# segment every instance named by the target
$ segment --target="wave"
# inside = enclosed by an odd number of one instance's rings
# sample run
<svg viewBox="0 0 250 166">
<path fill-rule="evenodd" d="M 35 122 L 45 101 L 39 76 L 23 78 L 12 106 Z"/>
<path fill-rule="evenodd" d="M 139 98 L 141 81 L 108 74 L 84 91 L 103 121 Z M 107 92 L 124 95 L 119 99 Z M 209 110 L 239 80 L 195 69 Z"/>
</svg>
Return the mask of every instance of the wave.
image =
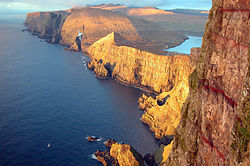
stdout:
<svg viewBox="0 0 250 166">
<path fill-rule="evenodd" d="M 99 142 L 103 140 L 103 138 L 101 137 L 96 137 L 99 139 L 96 140 L 92 142 L 98 141 L 96 142 Z M 88 137 L 95 137 L 97 136 L 87 136 L 85 137 L 88 141 Z"/>
<path fill-rule="evenodd" d="M 93 154 L 92 154 L 89 156 L 93 159 L 97 160 L 97 157 Z"/>
</svg>

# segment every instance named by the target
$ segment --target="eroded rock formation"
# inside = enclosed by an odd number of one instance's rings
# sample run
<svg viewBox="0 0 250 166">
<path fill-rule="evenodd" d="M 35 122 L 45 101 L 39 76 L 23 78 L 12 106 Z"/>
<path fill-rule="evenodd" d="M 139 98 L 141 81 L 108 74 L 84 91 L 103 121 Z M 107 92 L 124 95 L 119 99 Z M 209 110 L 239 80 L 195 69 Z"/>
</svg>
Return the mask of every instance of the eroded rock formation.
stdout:
<svg viewBox="0 0 250 166">
<path fill-rule="evenodd" d="M 30 30 L 41 37 L 47 38 L 52 42 L 57 42 L 75 48 L 75 35 L 84 27 L 86 31 L 83 45 L 89 45 L 93 43 L 87 50 L 92 61 L 88 63 L 88 67 L 93 70 L 98 77 L 106 78 L 110 77 L 128 85 L 139 87 L 157 93 L 156 98 L 144 96 L 139 99 L 141 109 L 146 110 L 141 120 L 148 125 L 155 134 L 156 138 L 175 134 L 174 142 L 167 146 L 162 145 L 158 157 L 154 157 L 158 164 L 167 165 L 236 165 L 242 162 L 247 163 L 247 149 L 249 137 L 248 130 L 249 123 L 246 119 L 249 115 L 249 41 L 250 36 L 249 31 L 250 20 L 249 11 L 250 5 L 247 0 L 234 1 L 230 0 L 214 0 L 207 25 L 201 49 L 192 49 L 192 57 L 179 55 L 173 56 L 164 56 L 144 51 L 155 46 L 157 50 L 167 43 L 162 42 L 164 37 L 147 36 L 148 32 L 145 28 L 149 23 L 144 21 L 131 19 L 113 12 L 87 8 L 74 9 L 70 12 L 58 12 L 33 13 L 28 15 L 26 23 Z M 98 152 L 99 156 L 110 157 L 115 164 L 126 165 L 131 161 L 135 165 L 140 164 L 135 156 L 131 154 L 131 149 L 129 145 L 111 144 L 111 150 L 104 153 Z M 197 68 L 193 73 L 193 64 L 197 64 Z M 115 22 L 105 23 L 112 18 Z M 152 40 L 156 38 L 160 45 Z M 188 83 L 187 78 L 191 72 Z M 152 48 L 151 52 L 157 52 Z"/>
<path fill-rule="evenodd" d="M 88 64 L 89 68 L 94 69 L 96 76 L 109 76 L 117 80 L 122 83 L 133 86 L 140 87 L 147 90 L 157 92 L 157 93 L 169 91 L 188 77 L 188 76 L 192 70 L 192 65 L 191 65 L 189 56 L 180 55 L 172 56 L 162 56 L 147 52 L 134 48 L 126 46 L 120 46 L 118 41 L 123 40 L 119 34 L 115 33 L 112 33 L 107 36 L 99 40 L 92 45 L 87 50 L 92 61 Z"/>
<path fill-rule="evenodd" d="M 151 97 L 142 96 L 139 100 L 139 108 L 146 110 L 141 119 L 142 121 L 143 122 L 149 125 L 151 131 L 155 132 L 155 137 L 159 139 L 167 135 L 174 135 L 176 127 L 178 126 L 180 119 L 182 106 L 186 99 L 188 95 L 189 91 L 188 82 L 187 83 L 188 77 L 188 73 L 187 75 L 183 75 L 183 79 L 182 82 L 177 83 L 171 91 L 162 93 L 154 99 Z M 163 104 L 162 100 L 165 101 Z"/>
<path fill-rule="evenodd" d="M 39 36 L 41 38 L 47 39 L 46 40 L 46 41 L 54 43 L 58 43 L 60 42 L 62 38 L 61 33 L 61 29 L 66 19 L 69 14 L 69 12 L 65 11 L 58 11 L 56 12 L 40 12 L 28 13 L 24 24 L 25 24 L 32 33 Z"/>
<path fill-rule="evenodd" d="M 247 151 L 247 144 L 249 140 L 249 122 L 247 118 L 249 115 L 249 47 L 250 35 L 249 31 L 250 23 L 250 4 L 248 0 L 241 0 L 237 1 L 231 0 L 214 0 L 212 9 L 211 9 L 203 40 L 201 51 L 197 63 L 197 68 L 189 77 L 190 92 L 187 100 L 182 109 L 182 117 L 174 139 L 172 151 L 169 158 L 163 165 L 238 165 L 243 162 L 247 165 L 247 160 L 249 166 L 249 159 L 244 159 L 244 152 Z"/>
<path fill-rule="evenodd" d="M 120 166 L 144 166 L 143 158 L 134 148 L 129 145 L 123 144 L 119 144 L 117 143 L 112 145 L 110 151 L 110 155 L 117 160 Z"/>
<path fill-rule="evenodd" d="M 105 151 L 102 152 L 98 150 L 94 155 L 96 156 L 98 161 L 100 162 L 105 166 L 144 166 L 144 163 L 143 158 L 134 148 L 129 145 L 125 144 L 121 144 L 117 143 L 113 140 L 108 139 L 110 140 L 108 140 L 110 146 L 106 146 L 111 149 L 109 149 Z"/>
<path fill-rule="evenodd" d="M 112 11 L 104 10 L 96 8 L 83 7 L 81 8 L 73 8 L 67 11 L 43 12 L 29 13 L 25 22 L 25 24 L 31 32 L 32 32 L 40 36 L 38 37 L 46 38 L 50 42 L 59 43 L 70 48 L 74 50 L 78 50 L 78 47 L 75 41 L 76 37 L 79 32 L 83 33 L 82 48 L 86 48 L 98 40 L 104 37 L 112 32 L 116 32 L 120 34 L 124 39 L 123 45 L 127 45 L 145 50 L 154 52 L 155 51 L 164 49 L 166 45 L 170 46 L 174 46 L 178 45 L 188 38 L 180 32 L 175 31 L 166 29 L 154 23 L 141 19 L 129 17 Z"/>
</svg>

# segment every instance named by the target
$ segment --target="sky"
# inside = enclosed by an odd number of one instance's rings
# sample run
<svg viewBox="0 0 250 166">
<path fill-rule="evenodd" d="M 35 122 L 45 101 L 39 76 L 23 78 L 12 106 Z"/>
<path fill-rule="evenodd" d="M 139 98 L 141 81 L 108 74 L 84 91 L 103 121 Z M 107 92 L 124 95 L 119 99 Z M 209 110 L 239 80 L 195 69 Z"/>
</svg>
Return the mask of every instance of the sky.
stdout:
<svg viewBox="0 0 250 166">
<path fill-rule="evenodd" d="M 212 4 L 212 0 L 136 0 L 84 0 L 0 0 L 0 10 L 27 10 L 42 11 L 49 10 L 47 11 L 55 10 L 68 9 L 72 7 L 79 6 L 93 5 L 110 3 L 119 4 L 123 5 L 136 7 L 147 6 L 152 6 L 157 7 L 163 9 L 174 9 L 178 8 L 185 9 L 197 9 L 208 10 L 210 9 Z"/>
</svg>

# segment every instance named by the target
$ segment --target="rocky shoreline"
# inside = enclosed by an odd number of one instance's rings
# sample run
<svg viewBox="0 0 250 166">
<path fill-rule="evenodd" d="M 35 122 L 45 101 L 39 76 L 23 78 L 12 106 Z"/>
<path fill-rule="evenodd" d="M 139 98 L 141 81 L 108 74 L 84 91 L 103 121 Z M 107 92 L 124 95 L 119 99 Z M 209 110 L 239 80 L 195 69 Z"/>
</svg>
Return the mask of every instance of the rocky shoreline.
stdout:
<svg viewBox="0 0 250 166">
<path fill-rule="evenodd" d="M 249 16 L 245 13 L 249 12 L 249 3 L 244 0 L 241 2 L 215 0 L 211 9 L 209 19 L 203 39 L 203 44 L 201 49 L 197 48 L 192 50 L 191 56 L 176 55 L 174 56 L 163 56 L 160 54 L 156 54 L 155 49 L 148 53 L 147 49 L 140 47 L 143 45 L 138 34 L 127 34 L 129 37 L 125 37 L 114 30 L 104 35 L 97 40 L 90 39 L 87 47 L 84 48 L 91 60 L 88 64 L 88 68 L 94 71 L 95 75 L 102 78 L 111 78 L 128 85 L 139 87 L 154 93 L 154 97 L 150 96 L 144 95 L 139 99 L 139 108 L 144 111 L 141 121 L 146 123 L 157 139 L 163 139 L 171 135 L 175 135 L 174 140 L 170 143 L 162 144 L 159 149 L 152 155 L 146 155 L 145 160 L 153 165 L 237 165 L 242 162 L 248 163 L 243 154 L 247 151 L 249 146 L 246 135 L 240 131 L 248 129 L 248 122 L 246 117 L 249 115 L 249 86 L 249 50 L 248 39 L 249 35 L 248 28 Z M 120 165 L 140 165 L 144 162 L 142 158 L 135 155 L 134 150 L 130 145 L 113 143 L 112 142 L 110 150 L 103 152 L 98 151 L 96 155 L 103 164 Z M 72 43 L 72 37 L 67 36 L 67 31 L 63 27 L 61 33 L 63 34 L 61 44 L 65 44 L 74 50 L 76 45 Z M 139 45 L 131 47 L 131 43 L 135 44 L 137 40 Z M 47 26 L 51 24 L 46 23 L 41 25 Z M 239 138 L 243 138 L 244 142 L 241 142 Z M 76 19 L 72 16 L 66 18 Z M 104 11 L 108 15 L 112 13 Z M 128 31 L 124 31 L 125 35 Z M 239 123 L 236 119 L 240 119 Z"/>
<path fill-rule="evenodd" d="M 97 77 L 105 79 L 107 78 L 111 78 L 123 84 L 143 89 L 148 92 L 153 96 L 157 98 L 155 101 L 166 100 L 164 103 L 149 106 L 152 107 L 158 107 L 159 105 L 164 106 L 158 109 L 162 110 L 165 109 L 165 105 L 169 105 L 167 100 L 178 100 L 175 96 L 181 91 L 187 95 L 188 91 L 187 78 L 194 68 L 189 56 L 182 55 L 172 56 L 164 56 L 155 54 L 131 47 L 122 45 L 125 40 L 120 34 L 114 32 L 100 39 L 82 51 L 83 52 L 90 57 L 91 61 L 87 63 L 87 67 L 94 72 Z M 148 124 L 151 130 L 156 133 L 155 137 L 159 139 L 163 138 L 169 134 L 173 135 L 175 129 L 179 122 L 180 111 L 176 112 L 175 116 L 168 115 L 168 113 L 164 111 L 164 116 L 172 117 L 174 122 L 176 121 L 174 126 L 170 127 L 171 132 L 166 133 L 161 129 L 151 127 L 151 124 L 157 124 L 158 121 L 149 121 L 145 120 L 148 114 L 147 108 L 144 108 L 145 113 L 141 121 Z M 146 161 L 154 165 L 156 164 L 155 159 L 156 157 L 158 164 L 165 161 L 166 155 L 168 155 L 169 147 L 162 144 L 162 150 L 159 150 L 155 156 L 150 155 L 144 156 Z M 110 151 L 99 152 L 99 150 L 96 154 L 97 159 L 105 165 L 112 163 L 116 165 L 118 161 L 111 157 Z M 162 98 L 166 91 L 172 91 L 174 88 L 174 91 L 171 95 L 166 95 L 171 99 Z M 125 149 L 131 149 L 125 145 L 117 145 L 118 149 L 126 147 Z M 125 57 L 125 59 L 121 59 L 117 56 L 113 56 L 117 53 L 122 53 L 119 57 Z M 74 47 L 70 47 L 69 50 L 74 51 Z M 143 157 L 141 157 L 141 163 L 143 163 Z M 40 37 L 39 33 L 34 33 Z M 177 88 L 175 88 L 177 85 L 181 85 Z M 159 114 L 154 115 L 150 115 L 153 117 Z M 52 40 L 48 40 L 48 42 L 52 42 Z M 160 131 L 160 136 L 157 135 Z M 177 110 L 180 110 L 179 106 Z"/>
</svg>

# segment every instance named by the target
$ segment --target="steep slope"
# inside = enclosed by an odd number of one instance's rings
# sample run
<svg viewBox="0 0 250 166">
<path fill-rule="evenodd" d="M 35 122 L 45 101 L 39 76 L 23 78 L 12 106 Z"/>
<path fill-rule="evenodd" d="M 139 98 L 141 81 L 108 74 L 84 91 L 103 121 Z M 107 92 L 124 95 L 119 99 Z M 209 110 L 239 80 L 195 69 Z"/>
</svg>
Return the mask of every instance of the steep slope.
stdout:
<svg viewBox="0 0 250 166">
<path fill-rule="evenodd" d="M 37 35 L 41 38 L 43 38 L 47 40 L 48 42 L 57 43 L 62 39 L 61 33 L 61 29 L 63 25 L 65 20 L 69 14 L 69 12 L 63 11 L 59 11 L 55 12 L 42 12 L 28 13 L 24 24 L 25 24 L 32 33 L 33 31 L 33 34 Z"/>
<path fill-rule="evenodd" d="M 168 135 L 174 135 L 175 130 L 179 123 L 180 119 L 180 110 L 187 97 L 189 92 L 188 83 L 188 76 L 193 70 L 193 63 L 191 63 L 190 57 L 182 55 L 168 56 L 163 56 L 139 50 L 138 49 L 126 46 L 119 46 L 119 41 L 124 39 L 119 34 L 115 33 L 112 33 L 99 40 L 89 47 L 88 50 L 89 55 L 92 61 L 88 63 L 88 68 L 94 71 L 97 76 L 102 78 L 111 77 L 122 83 L 132 86 L 136 86 L 159 95 L 154 99 L 151 97 L 147 97 L 144 95 L 139 99 L 140 109 L 145 111 L 141 119 L 143 123 L 149 125 L 151 131 L 155 132 L 155 137 L 159 139 Z"/>
<path fill-rule="evenodd" d="M 75 35 L 80 30 L 84 32 L 83 43 L 84 46 L 88 46 L 92 44 L 96 41 L 112 32 L 117 32 L 125 39 L 127 43 L 123 43 L 124 45 L 128 45 L 139 48 L 143 50 L 150 50 L 153 48 L 161 50 L 167 45 L 173 46 L 179 44 L 185 40 L 185 36 L 178 32 L 174 31 L 170 31 L 150 22 L 144 20 L 131 18 L 111 11 L 92 8 L 76 8 L 71 10 L 71 15 L 67 19 L 64 24 L 62 28 L 62 34 L 63 38 L 61 43 L 72 46 L 75 42 Z M 82 30 L 84 26 L 84 31 Z M 174 38 L 176 40 L 171 40 Z"/>
<path fill-rule="evenodd" d="M 89 68 L 92 68 L 97 76 L 104 77 L 109 76 L 125 84 L 143 88 L 152 91 L 160 93 L 161 92 L 165 92 L 170 90 L 188 76 L 192 69 L 189 56 L 180 55 L 172 56 L 163 56 L 147 52 L 134 48 L 126 46 L 120 46 L 118 42 L 124 40 L 118 33 L 112 33 L 99 40 L 92 45 L 87 50 L 92 61 L 88 64 Z"/>
<path fill-rule="evenodd" d="M 183 104 L 188 96 L 189 91 L 188 82 L 188 77 L 189 73 L 184 74 L 184 72 L 180 71 L 182 78 L 178 83 L 176 83 L 172 90 L 168 92 L 164 92 L 159 95 L 154 99 L 151 97 L 142 96 L 139 100 L 139 108 L 145 111 L 145 112 L 142 116 L 141 121 L 149 125 L 150 129 L 150 130 L 154 132 L 156 138 L 160 139 L 164 136 L 170 135 L 174 135 L 176 127 L 180 124 L 179 123 L 181 115 L 181 109 Z"/>
<path fill-rule="evenodd" d="M 82 47 L 85 48 L 89 46 L 101 38 L 104 37 L 112 32 L 116 32 L 120 34 L 126 41 L 122 44 L 134 47 L 153 52 L 159 52 L 163 49 L 168 45 L 170 47 L 178 45 L 188 38 L 180 32 L 165 29 L 154 23 L 145 20 L 133 18 L 111 11 L 94 8 L 82 7 L 84 8 L 73 8 L 68 12 L 64 11 L 58 12 L 48 12 L 28 13 L 25 23 L 29 30 L 37 34 L 41 37 L 49 39 L 49 41 L 54 42 L 54 39 L 61 44 L 65 46 L 70 47 L 77 50 L 78 48 L 75 41 L 77 35 L 79 31 L 83 33 Z"/>
<path fill-rule="evenodd" d="M 189 96 L 182 109 L 182 117 L 174 139 L 172 152 L 164 165 L 239 165 L 244 159 L 244 152 L 247 151 L 247 145 L 249 141 L 249 57 L 249 52 L 250 32 L 249 34 L 250 20 L 249 16 L 250 10 L 250 3 L 246 0 L 235 1 L 231 0 L 224 1 L 214 0 L 212 9 L 211 9 L 203 40 L 201 52 L 197 59 L 198 65 L 196 69 L 189 78 L 190 91 Z M 249 165 L 249 161 L 244 161 L 246 165 Z M 249 160 L 249 153 L 245 156 Z"/>
<path fill-rule="evenodd" d="M 144 166 L 143 158 L 132 146 L 125 144 L 120 144 L 113 140 L 113 142 L 107 146 L 107 143 L 106 145 L 108 149 L 109 150 L 103 151 L 99 151 L 99 150 L 94 154 L 99 162 L 100 162 L 105 166 Z"/>
</svg>

